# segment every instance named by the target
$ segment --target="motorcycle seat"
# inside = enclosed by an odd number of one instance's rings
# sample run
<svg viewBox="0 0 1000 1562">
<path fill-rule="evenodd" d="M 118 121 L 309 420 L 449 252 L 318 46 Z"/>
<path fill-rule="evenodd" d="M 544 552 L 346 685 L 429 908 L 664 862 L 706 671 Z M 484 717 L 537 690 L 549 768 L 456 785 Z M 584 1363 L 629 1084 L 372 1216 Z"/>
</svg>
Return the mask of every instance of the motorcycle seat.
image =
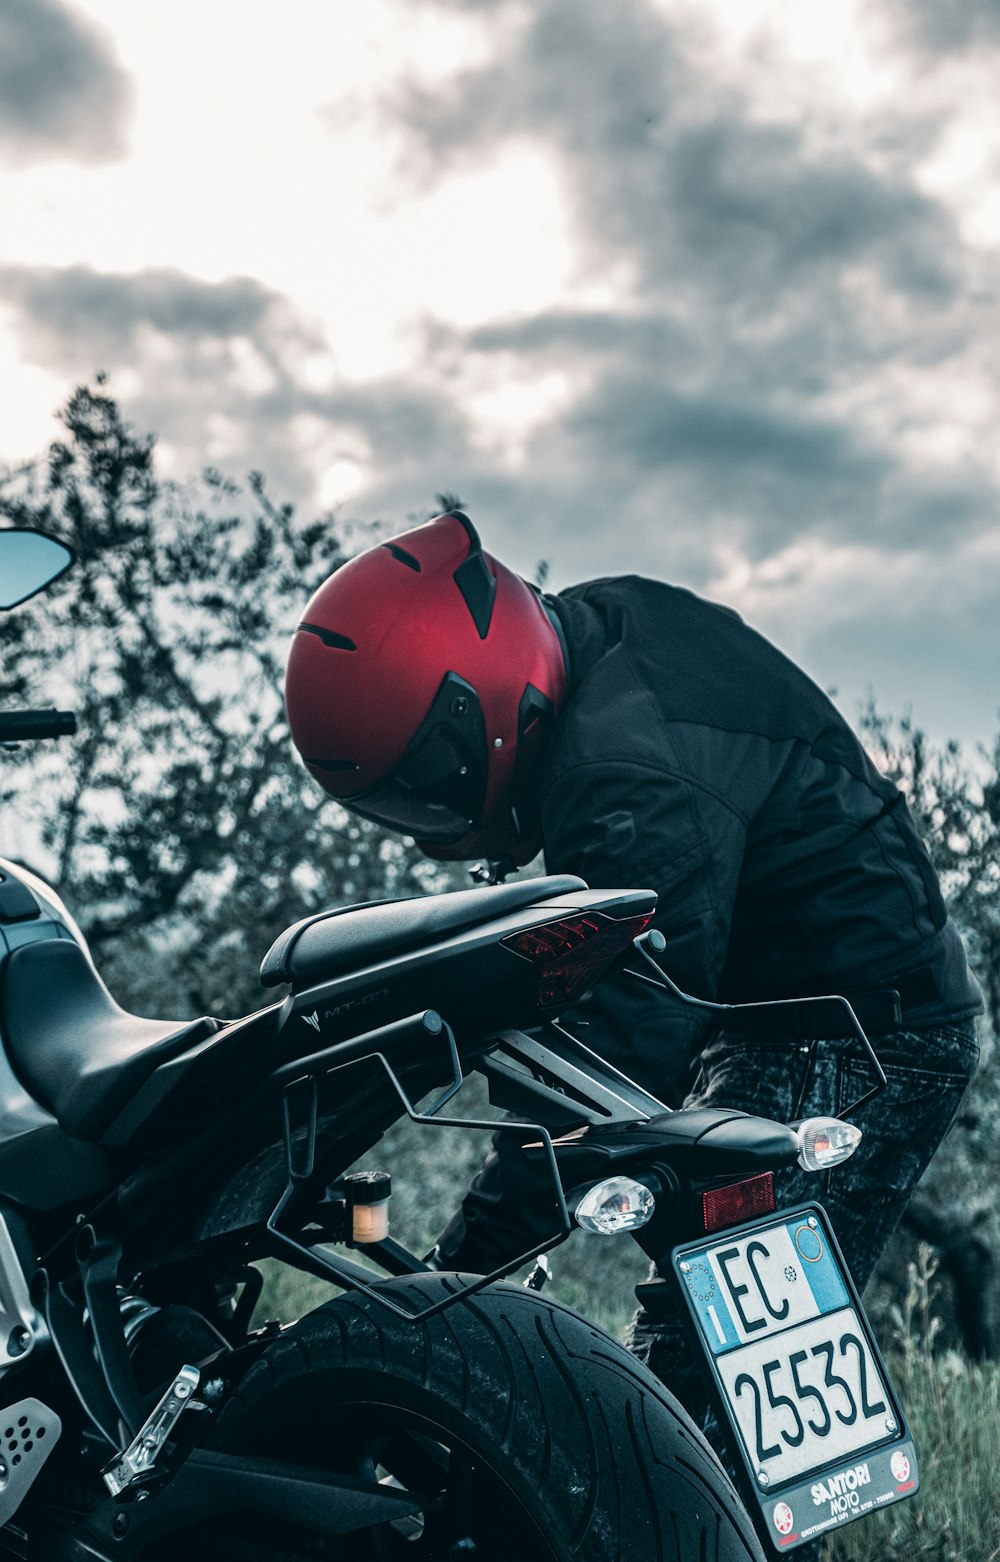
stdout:
<svg viewBox="0 0 1000 1562">
<path fill-rule="evenodd" d="M 367 903 L 328 910 L 294 924 L 280 935 L 261 963 L 260 980 L 265 987 L 288 983 L 299 988 L 408 951 L 556 897 L 588 890 L 585 881 L 570 875 L 544 877 L 511 884 L 487 886 L 437 895 Z"/>
<path fill-rule="evenodd" d="M 27 1090 L 53 1114 L 65 1133 L 80 1140 L 97 1140 L 158 1065 L 218 1030 L 218 1021 L 205 1017 L 193 1021 L 143 1019 L 120 1009 L 80 945 L 69 939 L 47 939 L 14 949 L 7 959 L 2 1002 L 2 1030 L 9 1060 Z"/>
</svg>

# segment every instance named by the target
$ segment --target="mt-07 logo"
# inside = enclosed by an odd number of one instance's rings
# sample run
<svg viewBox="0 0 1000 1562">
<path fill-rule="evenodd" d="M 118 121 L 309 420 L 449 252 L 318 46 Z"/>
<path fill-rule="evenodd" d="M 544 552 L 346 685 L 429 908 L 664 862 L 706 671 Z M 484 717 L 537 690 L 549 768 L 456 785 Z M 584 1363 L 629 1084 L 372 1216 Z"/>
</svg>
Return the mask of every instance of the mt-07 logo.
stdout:
<svg viewBox="0 0 1000 1562">
<path fill-rule="evenodd" d="M 324 1009 L 321 1016 L 318 1008 L 311 1013 L 303 1013 L 300 1018 L 318 1033 L 324 1021 L 335 1019 L 371 1005 L 388 996 L 389 990 L 387 986 L 354 998 L 348 999 L 335 1007 Z"/>
</svg>

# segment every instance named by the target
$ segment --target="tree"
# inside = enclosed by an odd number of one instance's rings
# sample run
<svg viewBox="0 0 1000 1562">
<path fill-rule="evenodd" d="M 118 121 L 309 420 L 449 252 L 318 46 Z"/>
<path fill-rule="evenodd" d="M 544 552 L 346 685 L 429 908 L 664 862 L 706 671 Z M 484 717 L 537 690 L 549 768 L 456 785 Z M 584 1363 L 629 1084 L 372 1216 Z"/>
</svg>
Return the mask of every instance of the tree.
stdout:
<svg viewBox="0 0 1000 1562">
<path fill-rule="evenodd" d="M 387 839 L 322 794 L 292 751 L 282 706 L 283 660 L 289 637 L 310 593 L 372 533 L 327 517 L 307 524 L 269 497 L 263 476 L 253 472 L 244 487 L 207 470 L 193 486 L 161 482 L 156 475 L 154 438 L 135 432 L 101 384 L 77 389 L 59 415 L 65 431 L 43 459 L 0 480 L 0 516 L 10 524 L 42 528 L 73 546 L 79 562 L 59 586 L 4 618 L 0 699 L 5 703 L 62 703 L 78 711 L 78 738 L 19 750 L 5 764 L 1 799 L 4 851 L 39 866 L 71 906 L 120 1002 L 146 1010 L 233 1013 L 261 1001 L 255 965 L 284 926 L 326 905 L 419 892 L 441 876 L 409 845 Z"/>
<path fill-rule="evenodd" d="M 879 756 L 880 766 L 904 792 L 937 869 L 951 914 L 964 933 L 984 991 L 993 1032 L 1000 1031 L 1000 733 L 990 750 L 980 749 L 977 766 L 969 763 L 956 741 L 935 748 L 908 715 L 898 721 L 879 712 L 871 699 L 862 712 L 861 728 L 872 751 Z"/>
</svg>

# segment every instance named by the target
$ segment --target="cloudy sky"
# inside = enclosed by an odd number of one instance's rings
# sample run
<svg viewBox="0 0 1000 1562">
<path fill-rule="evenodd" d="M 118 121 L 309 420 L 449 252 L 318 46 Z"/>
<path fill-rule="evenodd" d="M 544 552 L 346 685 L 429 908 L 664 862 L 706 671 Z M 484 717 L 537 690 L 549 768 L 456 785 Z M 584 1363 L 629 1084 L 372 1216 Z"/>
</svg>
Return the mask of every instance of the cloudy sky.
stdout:
<svg viewBox="0 0 1000 1562">
<path fill-rule="evenodd" d="M 104 369 L 130 420 L 159 434 L 162 471 L 183 478 L 210 462 L 235 475 L 260 466 L 278 497 L 400 527 L 441 489 L 459 493 L 493 550 L 527 574 L 547 558 L 553 585 L 628 568 L 662 576 L 732 604 L 792 654 L 852 712 L 867 687 L 941 737 L 990 740 L 1000 705 L 1000 356 L 997 349 L 1000 296 L 1000 0 L 363 0 L 170 0 L 0 0 L 0 464 L 32 457 L 56 433 L 51 414 L 78 381 Z"/>
</svg>

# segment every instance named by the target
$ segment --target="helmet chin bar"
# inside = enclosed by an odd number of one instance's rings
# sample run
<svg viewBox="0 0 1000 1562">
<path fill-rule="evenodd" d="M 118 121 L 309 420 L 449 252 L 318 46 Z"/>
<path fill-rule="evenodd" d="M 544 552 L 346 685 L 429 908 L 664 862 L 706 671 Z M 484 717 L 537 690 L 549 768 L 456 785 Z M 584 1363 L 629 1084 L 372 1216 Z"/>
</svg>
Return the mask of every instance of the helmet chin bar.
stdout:
<svg viewBox="0 0 1000 1562">
<path fill-rule="evenodd" d="M 516 804 L 496 804 L 481 824 L 472 828 L 457 841 L 446 843 L 429 841 L 415 837 L 415 843 L 423 854 L 433 860 L 474 862 L 478 859 L 485 859 L 486 871 L 501 875 L 489 882 L 503 882 L 504 877 L 529 863 L 543 847 L 537 815 L 533 812 L 529 820 L 525 821 Z M 481 861 L 477 867 L 485 868 Z"/>
</svg>

